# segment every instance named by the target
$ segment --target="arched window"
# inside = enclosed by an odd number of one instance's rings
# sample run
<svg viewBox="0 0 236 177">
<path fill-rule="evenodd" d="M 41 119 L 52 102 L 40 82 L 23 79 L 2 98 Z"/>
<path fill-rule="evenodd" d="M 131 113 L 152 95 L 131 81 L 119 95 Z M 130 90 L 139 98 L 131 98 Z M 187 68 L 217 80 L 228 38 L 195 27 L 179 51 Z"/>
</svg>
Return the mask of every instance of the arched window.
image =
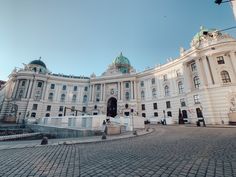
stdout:
<svg viewBox="0 0 236 177">
<path fill-rule="evenodd" d="M 73 95 L 72 100 L 72 102 L 75 102 L 76 100 L 76 95 Z"/>
<path fill-rule="evenodd" d="M 165 96 L 169 96 L 169 87 L 166 85 L 164 88 L 165 92 Z"/>
<path fill-rule="evenodd" d="M 152 98 L 156 98 L 157 93 L 156 95 L 156 89 L 154 87 L 152 90 Z"/>
<path fill-rule="evenodd" d="M 52 102 L 53 98 L 53 93 L 49 93 L 48 100 L 51 100 Z"/>
<path fill-rule="evenodd" d="M 125 95 L 126 100 L 129 100 L 130 99 L 130 95 L 129 92 L 126 92 Z"/>
<path fill-rule="evenodd" d="M 198 76 L 196 76 L 193 78 L 194 86 L 195 88 L 199 88 L 200 86 L 200 81 Z"/>
<path fill-rule="evenodd" d="M 141 94 L 141 99 L 144 100 L 145 98 L 145 93 L 142 89 Z"/>
<path fill-rule="evenodd" d="M 179 94 L 182 94 L 184 91 L 184 89 L 182 81 L 179 81 L 178 84 Z"/>
<path fill-rule="evenodd" d="M 84 95 L 83 99 L 83 103 L 86 103 L 87 101 L 87 95 Z"/>
<path fill-rule="evenodd" d="M 224 70 L 224 71 L 221 72 L 221 76 L 223 83 L 227 83 L 231 82 L 231 80 L 228 72 Z"/>
<path fill-rule="evenodd" d="M 61 97 L 61 102 L 64 102 L 65 100 L 65 94 L 62 94 Z"/>
</svg>

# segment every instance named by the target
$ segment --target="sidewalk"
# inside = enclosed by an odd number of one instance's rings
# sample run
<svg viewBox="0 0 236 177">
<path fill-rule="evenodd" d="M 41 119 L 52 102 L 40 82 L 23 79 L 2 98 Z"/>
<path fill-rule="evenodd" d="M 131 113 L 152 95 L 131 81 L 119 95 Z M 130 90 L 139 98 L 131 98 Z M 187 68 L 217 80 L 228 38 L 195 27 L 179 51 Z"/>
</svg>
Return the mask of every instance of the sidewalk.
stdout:
<svg viewBox="0 0 236 177">
<path fill-rule="evenodd" d="M 143 130 L 137 130 L 137 135 L 133 135 L 133 132 L 126 132 L 120 135 L 115 135 L 109 136 L 107 135 L 105 140 L 102 140 L 102 136 L 96 136 L 82 137 L 74 138 L 56 139 L 48 139 L 48 145 L 39 145 L 41 144 L 41 140 L 37 140 L 21 141 L 6 141 L 0 142 L 0 150 L 11 149 L 21 148 L 36 147 L 54 145 L 64 145 L 75 144 L 79 144 L 84 143 L 82 144 L 102 142 L 111 141 L 127 138 L 132 138 L 138 136 L 142 136 L 153 132 L 155 130 L 151 128 L 150 127 L 149 131 Z"/>
</svg>

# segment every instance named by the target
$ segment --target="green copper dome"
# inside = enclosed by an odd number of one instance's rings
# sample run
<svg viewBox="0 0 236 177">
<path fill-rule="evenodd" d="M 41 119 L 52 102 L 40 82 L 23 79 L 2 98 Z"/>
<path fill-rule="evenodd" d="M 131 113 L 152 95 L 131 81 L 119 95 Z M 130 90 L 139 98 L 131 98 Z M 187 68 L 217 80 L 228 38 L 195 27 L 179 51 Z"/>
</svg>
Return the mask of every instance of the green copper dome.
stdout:
<svg viewBox="0 0 236 177">
<path fill-rule="evenodd" d="M 128 59 L 129 58 L 127 58 L 122 55 L 122 51 L 121 54 L 113 60 L 113 64 L 124 65 L 129 65 L 130 67 L 130 63 Z"/>
<path fill-rule="evenodd" d="M 46 66 L 44 62 L 39 59 L 40 60 L 34 60 L 29 63 L 30 64 L 34 65 L 38 65 L 45 68 L 46 70 Z"/>
<path fill-rule="evenodd" d="M 127 58 L 122 55 L 122 51 L 121 54 L 113 60 L 113 63 L 118 70 L 123 73 L 129 73 L 130 71 L 131 66 L 129 61 L 128 58 Z"/>
<path fill-rule="evenodd" d="M 199 40 L 201 36 L 205 35 L 202 33 L 206 32 L 208 33 L 211 32 L 209 33 L 216 31 L 216 29 L 208 29 L 202 26 L 200 27 L 200 31 L 194 36 L 193 40 Z"/>
</svg>

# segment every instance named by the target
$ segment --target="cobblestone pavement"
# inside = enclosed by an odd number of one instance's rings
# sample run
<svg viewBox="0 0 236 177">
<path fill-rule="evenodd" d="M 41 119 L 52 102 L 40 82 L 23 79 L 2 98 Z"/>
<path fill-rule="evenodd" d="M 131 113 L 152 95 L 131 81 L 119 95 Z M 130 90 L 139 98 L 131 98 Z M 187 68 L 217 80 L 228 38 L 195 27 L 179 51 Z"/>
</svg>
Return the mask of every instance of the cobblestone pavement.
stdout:
<svg viewBox="0 0 236 177">
<path fill-rule="evenodd" d="M 128 177 L 135 176 L 155 177 L 160 176 L 166 177 L 185 176 L 204 176 L 208 177 L 212 176 L 227 177 L 236 176 L 236 129 L 232 128 L 223 128 L 183 127 L 173 126 L 161 127 L 159 125 L 154 133 L 138 137 L 113 141 L 107 141 L 89 144 L 60 145 L 54 146 L 45 146 L 29 148 L 0 150 L 0 176 L 18 177 L 33 176 L 39 176 L 43 177 L 50 176 L 62 177 L 67 176 L 99 176 L 103 177 L 110 176 Z"/>
</svg>

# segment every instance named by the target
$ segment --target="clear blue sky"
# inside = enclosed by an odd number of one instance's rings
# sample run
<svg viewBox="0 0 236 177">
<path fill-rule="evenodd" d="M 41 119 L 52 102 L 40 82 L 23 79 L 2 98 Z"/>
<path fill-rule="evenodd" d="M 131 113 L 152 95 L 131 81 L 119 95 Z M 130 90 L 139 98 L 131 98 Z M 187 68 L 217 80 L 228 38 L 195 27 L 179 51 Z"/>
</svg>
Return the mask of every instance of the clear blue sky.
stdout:
<svg viewBox="0 0 236 177">
<path fill-rule="evenodd" d="M 129 59 L 134 68 L 140 71 L 147 67 L 152 67 L 159 63 L 165 63 L 167 58 L 176 58 L 179 54 L 179 47 L 189 48 L 189 43 L 201 25 L 211 28 L 223 29 L 228 27 L 235 26 L 235 22 L 232 10 L 228 2 L 219 6 L 214 4 L 214 0 L 0 0 L 0 80 L 6 80 L 11 71 L 16 67 L 23 67 L 22 63 L 28 63 L 32 60 L 37 59 L 41 56 L 50 71 L 54 73 L 59 73 L 90 76 L 93 72 L 98 75 L 105 71 L 114 58 L 122 51 L 124 55 Z M 236 37 L 236 31 L 232 30 L 227 32 Z"/>
</svg>

